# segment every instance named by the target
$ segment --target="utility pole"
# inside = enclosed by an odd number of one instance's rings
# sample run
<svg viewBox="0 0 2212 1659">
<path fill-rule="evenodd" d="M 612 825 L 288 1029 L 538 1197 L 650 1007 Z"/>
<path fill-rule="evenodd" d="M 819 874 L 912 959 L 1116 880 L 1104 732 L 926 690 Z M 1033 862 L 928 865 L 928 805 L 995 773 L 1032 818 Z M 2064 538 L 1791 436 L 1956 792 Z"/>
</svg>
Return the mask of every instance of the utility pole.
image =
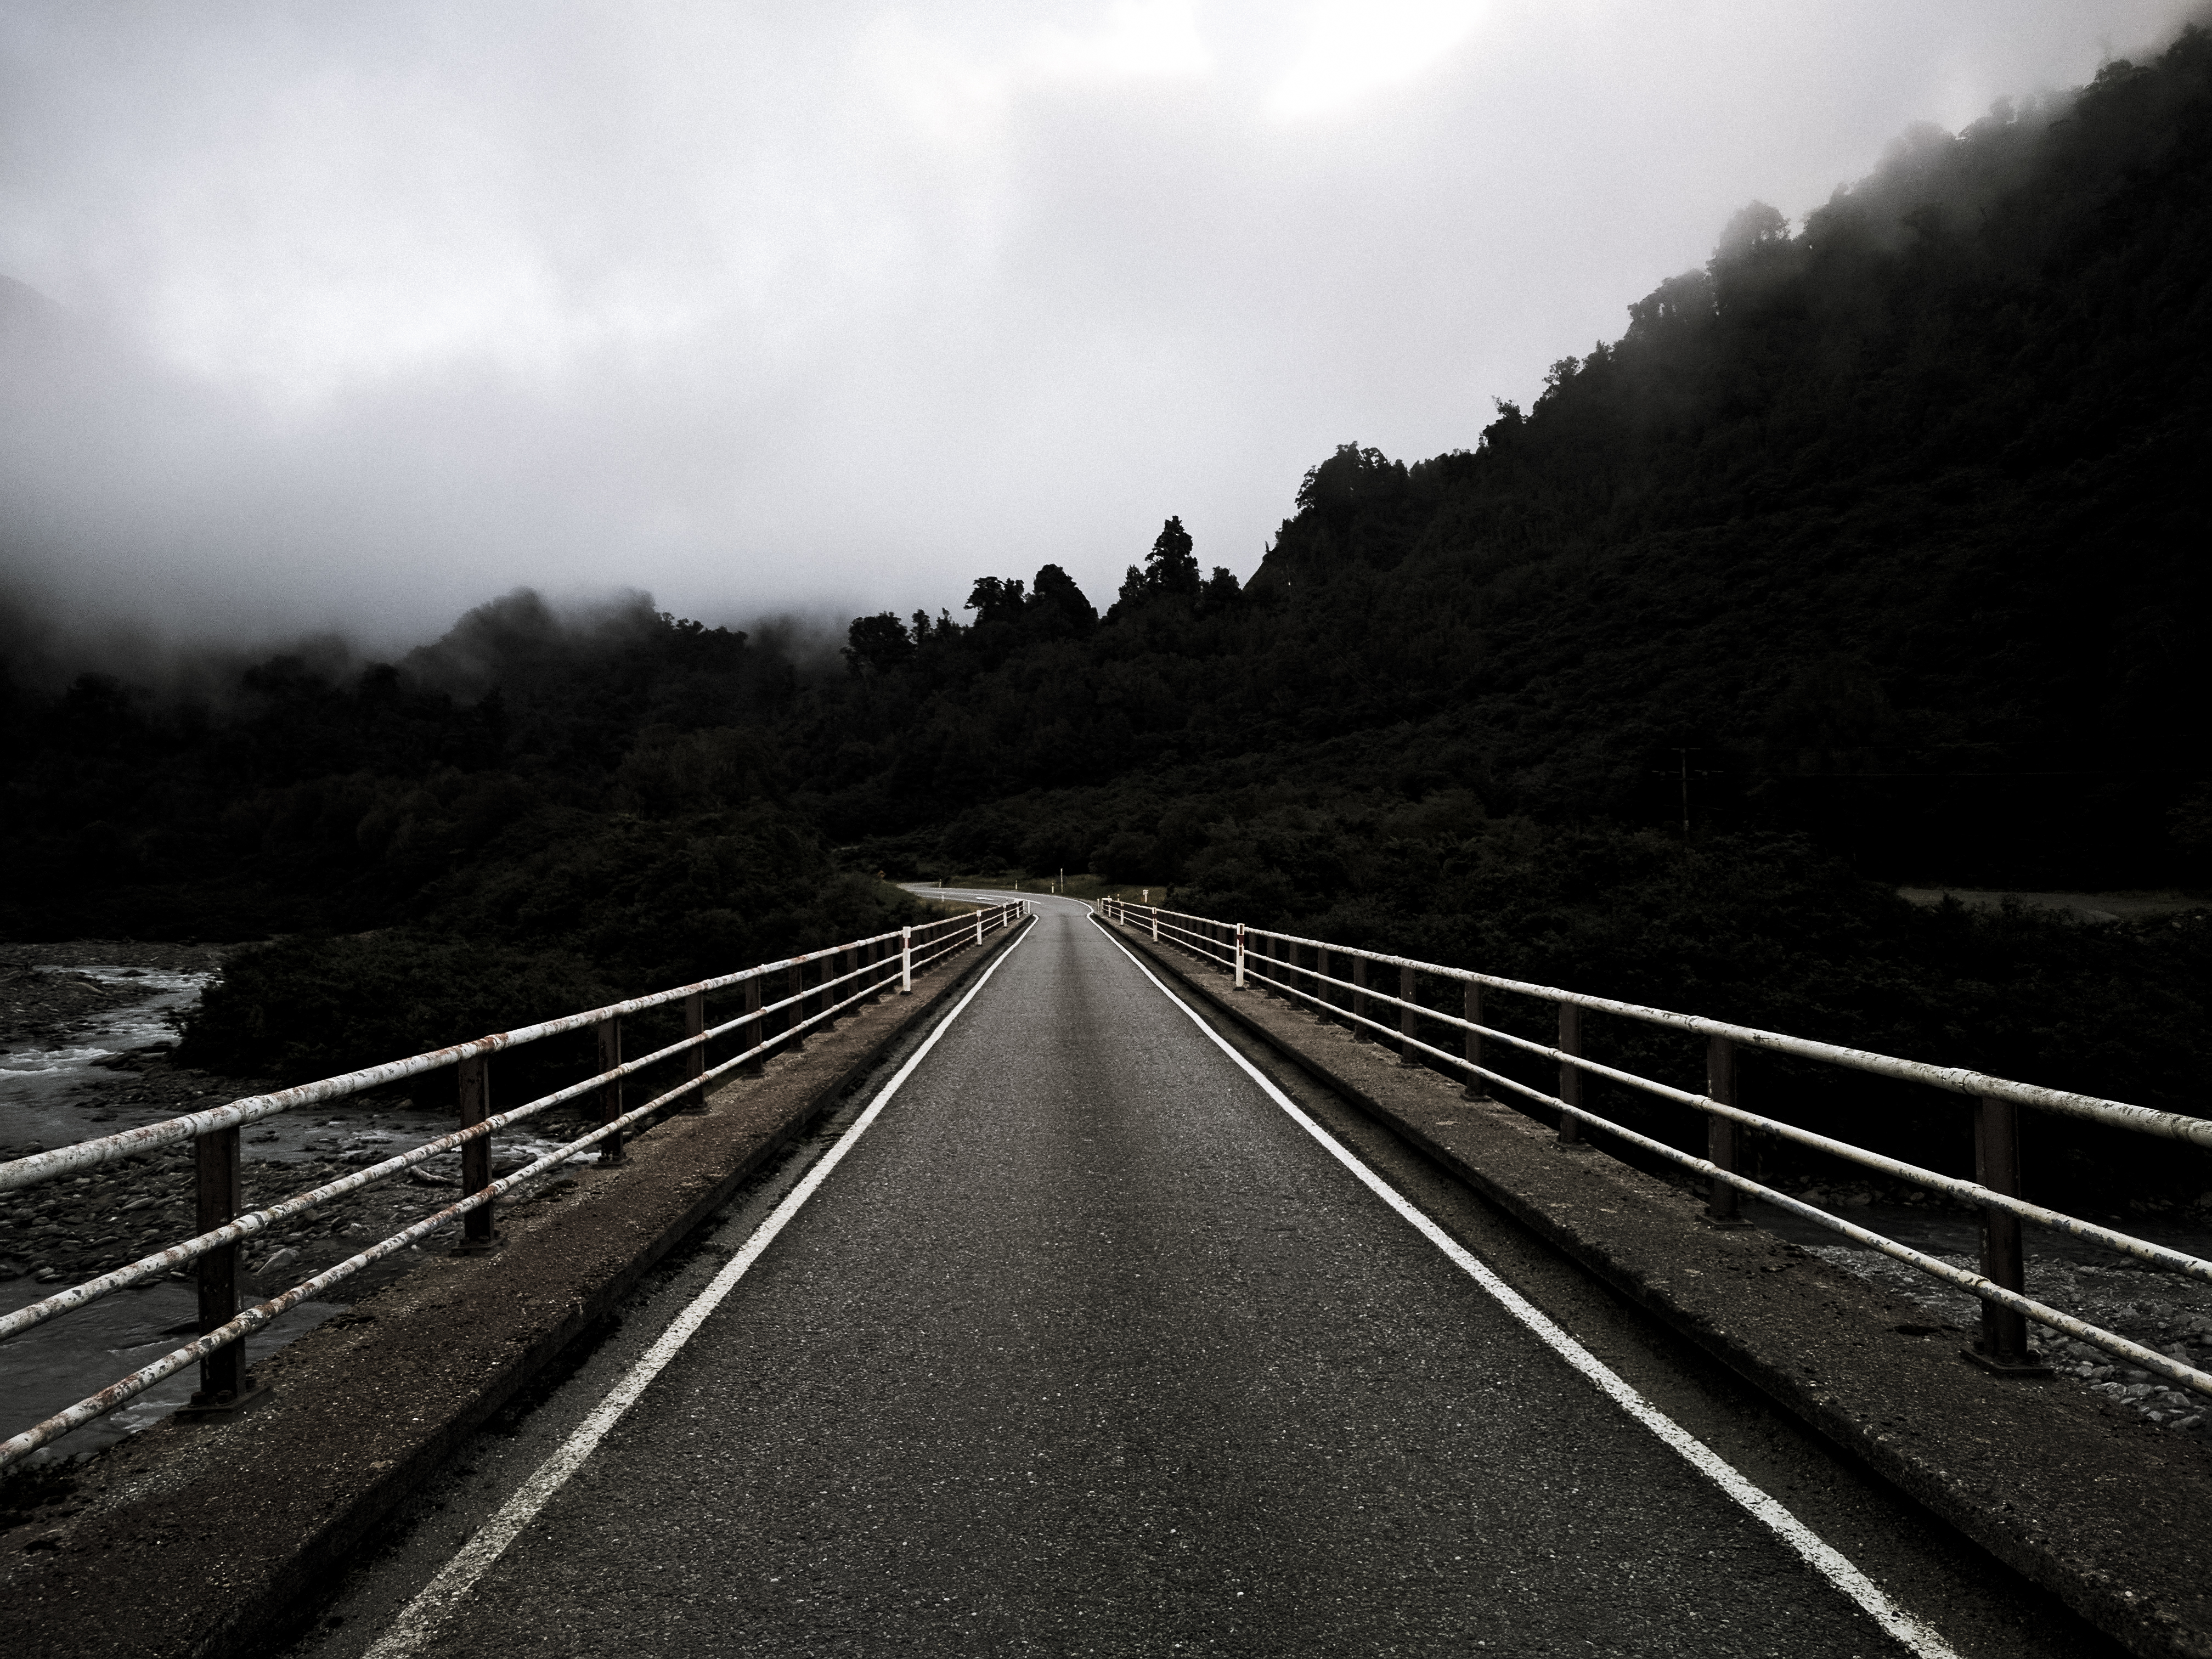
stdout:
<svg viewBox="0 0 2212 1659">
<path fill-rule="evenodd" d="M 1690 769 L 1686 758 L 1691 752 L 1702 752 L 1697 749 L 1674 746 L 1671 749 L 1679 757 L 1676 773 L 1679 781 L 1682 833 L 1686 844 L 1692 835 L 1689 788 L 1691 776 L 1707 777 L 1723 775 L 1718 769 Z M 1668 775 L 1664 769 L 1655 769 L 1653 775 Z"/>
</svg>

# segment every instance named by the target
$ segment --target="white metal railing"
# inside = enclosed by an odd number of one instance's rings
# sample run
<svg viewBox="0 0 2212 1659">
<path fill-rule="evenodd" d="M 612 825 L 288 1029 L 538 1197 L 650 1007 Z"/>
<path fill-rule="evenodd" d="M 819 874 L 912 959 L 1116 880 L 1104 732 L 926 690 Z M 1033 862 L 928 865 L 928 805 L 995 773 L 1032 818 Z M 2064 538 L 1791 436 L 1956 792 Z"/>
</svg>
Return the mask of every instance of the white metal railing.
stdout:
<svg viewBox="0 0 2212 1659">
<path fill-rule="evenodd" d="M 1357 1039 L 1395 1042 L 1405 1064 L 1434 1063 L 1559 1111 L 1561 1138 L 1571 1142 L 1592 1127 L 1709 1177 L 1708 1218 L 1721 1225 L 1739 1224 L 1739 1194 L 1752 1194 L 1978 1297 L 1984 1305 L 1982 1358 L 1999 1370 L 2030 1369 L 2024 1321 L 2033 1320 L 2210 1397 L 2212 1375 L 2027 1297 L 2019 1227 L 2023 1219 L 2121 1252 L 2145 1263 L 2212 1283 L 2212 1262 L 2027 1200 L 2020 1195 L 2018 1109 L 2025 1106 L 2212 1150 L 2212 1121 L 1575 992 L 1109 898 L 1098 913 L 1218 965 L 1238 989 L 1261 986 L 1349 1026 Z M 1977 1181 L 1956 1178 L 1744 1109 L 1734 1100 L 1736 1048 L 1758 1048 L 1969 1096 L 1976 1099 Z M 1746 1177 L 1736 1169 L 1738 1128 L 1755 1129 L 1976 1206 L 1983 1212 L 1983 1272 L 1972 1273 Z M 1705 1037 L 1709 1045 L 1706 1091 L 1686 1090 L 1591 1060 L 1583 1054 L 1581 1015 L 1590 1010 Z M 1707 1115 L 1708 1156 L 1701 1158 L 1594 1114 L 1581 1105 L 1581 1079 L 1587 1073 Z M 1504 991 L 1556 1005 L 1558 1039 L 1547 1044 L 1484 1022 L 1484 991 Z M 1557 1064 L 1559 1092 L 1552 1095 L 1482 1064 L 1486 1041 Z M 1419 1000 L 1420 975 L 1460 987 L 1463 1012 L 1456 1015 Z M 1424 1025 L 1458 1034 L 1460 1053 L 1422 1039 Z M 1376 967 L 1397 969 L 1395 995 L 1370 982 Z M 1395 1012 L 1395 1024 L 1370 1012 L 1377 1007 Z"/>
<path fill-rule="evenodd" d="M 867 938 L 132 1129 L 0 1164 L 0 1191 L 19 1188 L 187 1139 L 196 1140 L 199 1232 L 177 1244 L 0 1317 L 3 1340 L 115 1291 L 198 1262 L 201 1328 L 197 1339 L 0 1444 L 0 1471 L 197 1362 L 203 1369 L 195 1407 L 222 1410 L 251 1396 L 242 1339 L 293 1307 L 459 1218 L 467 1243 L 489 1245 L 496 1200 L 593 1148 L 604 1162 L 619 1162 L 625 1133 L 689 1095 L 704 1103 L 706 1086 L 879 994 L 911 992 L 914 975 L 1024 919 L 1028 906 L 1018 901 Z M 462 1127 L 343 1177 L 241 1213 L 239 1128 L 301 1107 L 362 1093 L 451 1066 L 458 1071 Z M 244 1242 L 307 1211 L 457 1149 L 462 1155 L 463 1198 L 288 1290 L 242 1311 L 237 1306 L 237 1250 Z M 505 1112 L 489 1113 L 485 1066 L 491 1054 L 586 1028 L 599 1033 L 600 1071 Z M 596 1091 L 599 1126 L 503 1177 L 491 1177 L 491 1137 L 531 1117 Z M 625 1062 L 620 1056 L 624 1018 L 682 1001 L 687 1033 L 679 1040 Z M 637 1107 L 625 1107 L 624 1080 L 648 1067 L 682 1059 L 687 1073 L 680 1082 Z M 744 998 L 737 1015 L 710 1026 L 705 1012 L 708 994 L 733 989 Z M 708 1044 L 750 1027 L 749 1046 L 709 1066 Z M 781 996 L 764 1001 L 766 982 L 779 975 Z"/>
</svg>

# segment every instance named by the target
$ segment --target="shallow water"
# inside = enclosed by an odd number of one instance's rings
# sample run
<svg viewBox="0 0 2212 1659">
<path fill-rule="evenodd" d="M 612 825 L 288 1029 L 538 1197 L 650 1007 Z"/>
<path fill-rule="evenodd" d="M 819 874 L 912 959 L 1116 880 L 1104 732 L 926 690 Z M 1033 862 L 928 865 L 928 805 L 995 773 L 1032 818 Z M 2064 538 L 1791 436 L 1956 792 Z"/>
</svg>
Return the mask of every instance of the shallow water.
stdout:
<svg viewBox="0 0 2212 1659">
<path fill-rule="evenodd" d="M 197 1294 L 189 1285 L 166 1282 L 118 1292 L 16 1336 L 0 1351 L 0 1439 L 12 1436 L 176 1349 L 196 1333 Z M 198 1368 L 194 1364 L 32 1455 L 33 1464 L 92 1452 L 161 1420 L 185 1403 L 198 1383 Z M 343 1310 L 337 1302 L 306 1302 L 247 1339 L 250 1360 L 266 1357 Z M 18 1283 L 0 1292 L 0 1312 L 11 1312 L 48 1294 L 52 1287 Z"/>
<path fill-rule="evenodd" d="M 112 964 L 81 966 L 39 963 L 41 971 L 78 974 L 106 984 L 155 988 L 155 996 L 87 1023 L 65 1047 L 20 1048 L 0 1054 L 0 1145 L 45 1151 L 163 1121 L 179 1113 L 175 1102 L 130 1102 L 133 1076 L 105 1068 L 101 1062 L 165 1046 L 176 1039 L 176 1018 L 194 1003 L 213 974 L 131 969 Z M 391 1108 L 366 1113 L 350 1100 L 288 1112 L 244 1128 L 244 1157 L 266 1162 L 296 1162 L 311 1158 L 355 1155 L 349 1161 L 374 1162 L 454 1127 L 452 1114 Z M 524 1127 L 497 1139 L 501 1164 L 539 1157 L 558 1144 Z M 189 1102 L 187 1109 L 204 1110 L 243 1097 L 210 1087 Z"/>
<path fill-rule="evenodd" d="M 130 969 L 112 964 L 79 967 L 40 963 L 40 971 L 81 975 L 100 983 L 131 988 L 154 988 L 154 996 L 82 1023 L 66 1046 L 21 1048 L 0 1054 L 0 1145 L 54 1146 L 114 1132 L 172 1115 L 168 1106 L 132 1108 L 94 1098 L 88 1086 L 121 1092 L 128 1080 L 99 1064 L 175 1041 L 175 1017 L 195 1003 L 212 974 Z"/>
<path fill-rule="evenodd" d="M 102 1063 L 166 1047 L 177 1038 L 176 1020 L 215 975 L 209 973 L 40 962 L 40 970 L 81 975 L 105 984 L 152 988 L 155 994 L 110 1012 L 96 1011 L 71 1024 L 62 1044 L 0 1053 L 0 1146 L 20 1151 L 50 1149 L 127 1130 L 240 1097 L 212 1080 L 191 1098 L 130 1100 L 144 1089 L 137 1072 Z M 197 1295 L 189 1281 L 167 1280 L 117 1292 L 0 1344 L 0 1438 L 20 1431 L 173 1350 L 196 1329 Z M 454 1127 L 454 1114 L 389 1105 L 372 1109 L 351 1099 L 289 1112 L 244 1127 L 240 1151 L 248 1162 L 283 1164 L 324 1159 L 358 1165 L 377 1162 Z M 184 1403 L 198 1382 L 195 1365 L 33 1455 L 34 1462 L 93 1451 L 160 1420 Z M 247 1339 L 251 1355 L 266 1356 L 341 1310 L 351 1299 L 342 1285 L 331 1299 L 305 1303 Z M 12 1311 L 64 1288 L 85 1273 L 40 1281 L 27 1276 L 0 1283 L 0 1312 Z M 497 1138 L 495 1168 L 514 1168 L 559 1144 L 526 1131 Z M 428 1161 L 425 1170 L 457 1184 L 460 1155 L 455 1152 Z M 254 1293 L 271 1295 L 294 1280 L 287 1272 Z M 6 1253 L 37 1261 L 36 1248 L 12 1242 Z M 378 1182 L 375 1191 L 388 1190 L 404 1176 Z M 366 1277 L 364 1285 L 381 1282 L 389 1273 Z M 178 1171 L 189 1191 L 189 1166 Z"/>
</svg>

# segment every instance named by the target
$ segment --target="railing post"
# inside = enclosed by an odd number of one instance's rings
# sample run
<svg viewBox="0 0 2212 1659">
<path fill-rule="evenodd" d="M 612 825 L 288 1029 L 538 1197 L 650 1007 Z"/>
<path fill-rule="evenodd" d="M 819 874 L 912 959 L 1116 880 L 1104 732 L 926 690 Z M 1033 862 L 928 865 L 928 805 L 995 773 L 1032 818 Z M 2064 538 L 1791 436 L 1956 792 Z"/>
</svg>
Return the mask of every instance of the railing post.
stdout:
<svg viewBox="0 0 2212 1659">
<path fill-rule="evenodd" d="M 596 1022 L 599 1070 L 603 1073 L 622 1064 L 622 1032 L 619 1015 Z M 624 1079 L 614 1079 L 602 1085 L 599 1092 L 599 1121 L 603 1125 L 613 1122 L 623 1114 Z M 600 1143 L 599 1163 L 603 1166 L 623 1162 L 623 1131 L 617 1130 Z"/>
<path fill-rule="evenodd" d="M 1556 1047 L 1564 1054 L 1579 1055 L 1582 1052 L 1581 1009 L 1576 1005 L 1562 1002 L 1558 1005 L 1558 1035 Z M 1559 1067 L 1558 1097 L 1571 1106 L 1581 1106 L 1583 1075 L 1579 1068 L 1562 1060 Z M 1581 1124 L 1571 1113 L 1562 1112 L 1558 1135 L 1563 1143 L 1573 1144 L 1581 1140 Z"/>
<path fill-rule="evenodd" d="M 1415 971 L 1411 966 L 1401 964 L 1399 975 L 1399 998 L 1404 1006 L 1400 1008 L 1400 1065 L 1410 1066 L 1419 1065 L 1415 1042 L 1417 1021 Z"/>
<path fill-rule="evenodd" d="M 743 987 L 743 1013 L 754 1018 L 740 1027 L 740 1050 L 758 1047 L 766 1038 L 765 1021 L 758 1016 L 763 1002 L 763 977 L 757 974 L 746 978 Z M 764 1056 L 757 1056 L 739 1067 L 740 1075 L 757 1077 L 763 1074 Z"/>
<path fill-rule="evenodd" d="M 686 1051 L 684 1078 L 695 1085 L 682 1110 L 690 1114 L 703 1114 L 707 1109 L 705 1088 L 697 1081 L 703 1078 L 707 1066 L 706 1043 L 702 1041 Z M 685 1036 L 702 1038 L 707 1028 L 704 992 L 699 992 L 686 997 L 684 1006 Z"/>
<path fill-rule="evenodd" d="M 489 1057 L 477 1053 L 463 1059 L 458 1066 L 458 1115 L 463 1128 L 482 1123 L 490 1114 Z M 465 1143 L 461 1149 L 461 1184 L 464 1195 L 477 1194 L 490 1184 L 492 1178 L 491 1136 L 484 1135 Z M 490 1249 L 499 1242 L 495 1224 L 495 1205 L 488 1203 L 469 1212 L 463 1218 L 463 1235 L 459 1249 L 465 1254 Z"/>
<path fill-rule="evenodd" d="M 979 908 L 974 917 L 975 924 L 974 944 L 980 947 L 984 939 L 983 911 Z"/>
<path fill-rule="evenodd" d="M 1234 989 L 1246 989 L 1246 927 L 1241 922 L 1235 925 L 1234 958 Z"/>
<path fill-rule="evenodd" d="M 1483 988 L 1478 981 L 1469 981 L 1464 983 L 1463 1017 L 1471 1026 L 1483 1024 Z M 1471 1066 L 1480 1067 L 1483 1062 L 1483 1039 L 1479 1031 L 1468 1030 L 1463 1036 L 1463 1054 Z M 1486 1082 L 1478 1072 L 1470 1072 L 1462 1090 L 1463 1097 L 1472 1101 L 1485 1101 L 1488 1099 Z"/>
<path fill-rule="evenodd" d="M 1736 1047 L 1732 1039 L 1716 1036 L 1709 1039 L 1707 1096 L 1716 1103 L 1732 1106 L 1738 1103 L 1736 1090 Z M 1708 1115 L 1707 1159 L 1717 1168 L 1733 1174 L 1738 1172 L 1739 1124 L 1717 1115 Z M 1711 1181 L 1705 1218 L 1713 1225 L 1734 1227 L 1749 1224 L 1741 1217 L 1739 1190 L 1719 1180 Z"/>
<path fill-rule="evenodd" d="M 1157 943 L 1159 938 L 1159 907 L 1152 907 L 1151 913 L 1151 937 L 1153 942 Z"/>
<path fill-rule="evenodd" d="M 910 994 L 912 991 L 913 953 L 913 927 L 909 925 L 902 927 L 900 945 L 901 964 L 899 991 L 903 994 Z"/>
<path fill-rule="evenodd" d="M 200 1134 L 196 1140 L 196 1219 L 201 1233 L 220 1227 L 234 1219 L 243 1200 L 239 1128 L 235 1126 Z M 234 1243 L 210 1250 L 198 1260 L 198 1332 L 204 1336 L 229 1322 L 238 1314 L 238 1245 Z M 255 1391 L 246 1368 L 246 1341 L 242 1339 L 201 1358 L 199 1388 L 189 1401 L 188 1412 L 220 1411 L 234 1407 Z"/>
<path fill-rule="evenodd" d="M 1366 991 L 1368 981 L 1368 962 L 1364 956 L 1353 956 L 1352 975 L 1353 988 L 1351 997 L 1351 1012 L 1353 1017 L 1352 1028 L 1353 1041 L 1362 1042 L 1372 1041 L 1371 1034 L 1367 1027 L 1359 1022 L 1369 1015 L 1369 1004 Z"/>
<path fill-rule="evenodd" d="M 2014 1198 L 2022 1197 L 2019 1134 L 2019 1107 L 2012 1102 L 1978 1097 L 1975 1127 L 1976 1180 L 1993 1192 Z M 2020 1295 L 2025 1293 L 2024 1267 L 2020 1217 L 1990 1206 L 1982 1212 L 1981 1273 L 1995 1285 Z M 2026 1316 L 1984 1300 L 1981 1309 L 1981 1334 L 1975 1347 L 1983 1360 L 1997 1369 L 2040 1370 L 2028 1346 Z"/>
</svg>

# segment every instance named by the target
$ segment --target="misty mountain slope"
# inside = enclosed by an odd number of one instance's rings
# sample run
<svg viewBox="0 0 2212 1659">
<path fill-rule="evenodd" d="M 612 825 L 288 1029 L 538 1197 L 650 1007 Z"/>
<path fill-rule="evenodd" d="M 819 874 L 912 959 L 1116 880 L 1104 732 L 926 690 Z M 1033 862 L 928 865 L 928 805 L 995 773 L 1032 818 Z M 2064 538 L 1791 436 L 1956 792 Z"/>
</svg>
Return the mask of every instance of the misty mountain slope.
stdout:
<svg viewBox="0 0 2212 1659">
<path fill-rule="evenodd" d="M 1532 410 L 1503 408 L 1476 449 L 1407 466 L 1350 445 L 1315 469 L 1240 605 L 1160 596 L 1080 641 L 1024 647 L 939 634 L 902 664 L 824 695 L 816 738 L 841 758 L 817 774 L 840 835 L 945 812 L 976 774 L 1049 787 L 1204 761 L 1179 789 L 1265 753 L 1285 772 L 1310 769 L 1310 745 L 1364 734 L 1357 781 L 1473 785 L 1494 811 L 1670 817 L 1677 793 L 1656 774 L 1691 755 L 1703 818 L 1806 826 L 1887 866 L 2016 880 L 2065 872 L 2083 881 L 2172 878 L 2166 815 L 2208 772 L 2193 643 L 2208 621 L 2203 542 L 2212 470 L 2212 40 L 2192 32 L 2153 66 L 2114 65 L 2075 97 L 1995 114 L 1955 137 L 1918 129 L 1796 233 L 1756 204 L 1731 224 L 1712 260 L 1635 303 L 1624 336 L 1560 363 Z"/>
</svg>

